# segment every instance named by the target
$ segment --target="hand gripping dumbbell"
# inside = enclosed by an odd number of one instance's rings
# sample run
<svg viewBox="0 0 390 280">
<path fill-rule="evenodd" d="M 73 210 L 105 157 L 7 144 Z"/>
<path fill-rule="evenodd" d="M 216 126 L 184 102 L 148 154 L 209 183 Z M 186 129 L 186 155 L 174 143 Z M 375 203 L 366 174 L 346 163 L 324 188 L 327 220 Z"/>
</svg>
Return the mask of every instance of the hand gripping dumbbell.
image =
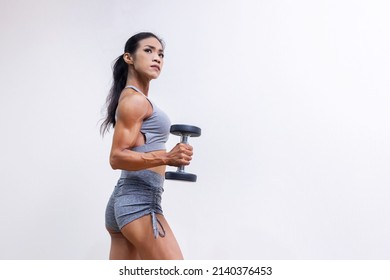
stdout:
<svg viewBox="0 0 390 280">
<path fill-rule="evenodd" d="M 181 143 L 188 144 L 188 138 L 191 137 L 199 137 L 201 134 L 201 129 L 198 127 L 190 125 L 176 124 L 177 125 L 172 125 L 170 129 L 170 133 L 181 137 Z M 165 173 L 165 179 L 178 180 L 193 182 L 196 182 L 197 178 L 198 177 L 194 174 L 188 173 L 185 172 L 185 166 L 179 166 L 176 172 L 170 171 L 169 171 Z"/>
</svg>

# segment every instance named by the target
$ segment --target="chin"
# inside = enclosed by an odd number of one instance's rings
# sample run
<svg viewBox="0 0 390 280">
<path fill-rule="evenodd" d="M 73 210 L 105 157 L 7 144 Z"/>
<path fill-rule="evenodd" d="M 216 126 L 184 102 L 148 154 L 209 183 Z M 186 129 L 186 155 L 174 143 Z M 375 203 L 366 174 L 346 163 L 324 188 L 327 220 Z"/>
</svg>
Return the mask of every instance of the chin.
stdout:
<svg viewBox="0 0 390 280">
<path fill-rule="evenodd" d="M 151 75 L 150 78 L 151 80 L 156 79 L 160 76 L 158 75 Z"/>
</svg>

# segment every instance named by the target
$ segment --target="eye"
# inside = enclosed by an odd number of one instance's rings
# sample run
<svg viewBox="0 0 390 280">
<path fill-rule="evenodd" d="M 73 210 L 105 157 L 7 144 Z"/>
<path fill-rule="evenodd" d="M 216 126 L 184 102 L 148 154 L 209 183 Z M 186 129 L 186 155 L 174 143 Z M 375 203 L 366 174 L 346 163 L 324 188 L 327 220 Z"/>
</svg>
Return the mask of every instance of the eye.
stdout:
<svg viewBox="0 0 390 280">
<path fill-rule="evenodd" d="M 160 53 L 159 55 L 162 59 L 163 58 L 165 57 L 164 53 Z"/>
<path fill-rule="evenodd" d="M 146 53 L 152 53 L 152 50 L 148 48 L 144 50 Z"/>
</svg>

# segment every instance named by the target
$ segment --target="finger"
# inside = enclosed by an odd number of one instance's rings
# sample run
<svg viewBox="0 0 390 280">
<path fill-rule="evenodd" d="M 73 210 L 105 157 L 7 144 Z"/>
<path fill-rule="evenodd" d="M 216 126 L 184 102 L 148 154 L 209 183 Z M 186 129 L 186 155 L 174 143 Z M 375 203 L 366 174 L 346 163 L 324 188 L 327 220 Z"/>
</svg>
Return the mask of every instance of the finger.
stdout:
<svg viewBox="0 0 390 280">
<path fill-rule="evenodd" d="M 192 156 L 193 154 L 193 153 L 192 149 L 190 149 L 184 146 L 181 146 L 178 148 L 180 153 L 184 155 Z"/>
<path fill-rule="evenodd" d="M 188 165 L 189 165 L 189 164 L 192 159 L 193 158 L 189 155 L 184 154 L 180 157 L 182 158 L 180 159 L 183 164 Z"/>
<path fill-rule="evenodd" d="M 181 148 L 184 148 L 189 150 L 193 150 L 193 147 L 191 145 L 184 143 L 179 143 L 175 145 Z"/>
<path fill-rule="evenodd" d="M 186 166 L 190 165 L 190 160 L 191 160 L 190 158 L 189 160 L 183 159 L 180 164 L 181 165 L 185 165 Z"/>
<path fill-rule="evenodd" d="M 192 155 L 193 151 L 193 147 L 192 146 L 187 144 L 183 144 L 183 145 L 179 147 L 182 149 L 179 149 L 189 155 Z"/>
<path fill-rule="evenodd" d="M 185 144 L 186 148 L 187 149 L 192 151 L 193 149 L 194 148 L 190 145 L 189 144 Z"/>
</svg>

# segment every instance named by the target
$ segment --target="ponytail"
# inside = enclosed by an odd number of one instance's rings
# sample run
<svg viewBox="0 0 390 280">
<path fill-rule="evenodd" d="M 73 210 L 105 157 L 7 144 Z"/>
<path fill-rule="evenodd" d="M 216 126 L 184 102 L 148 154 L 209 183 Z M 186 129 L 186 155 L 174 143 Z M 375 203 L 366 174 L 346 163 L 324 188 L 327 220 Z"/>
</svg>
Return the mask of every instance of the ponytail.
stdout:
<svg viewBox="0 0 390 280">
<path fill-rule="evenodd" d="M 126 86 L 128 70 L 128 64 L 124 61 L 123 54 L 116 59 L 113 68 L 113 82 L 108 96 L 106 100 L 107 111 L 107 115 L 105 119 L 100 128 L 100 131 L 102 135 L 109 131 L 110 125 L 115 128 L 116 121 L 115 117 L 120 95 L 122 90 Z"/>
</svg>

